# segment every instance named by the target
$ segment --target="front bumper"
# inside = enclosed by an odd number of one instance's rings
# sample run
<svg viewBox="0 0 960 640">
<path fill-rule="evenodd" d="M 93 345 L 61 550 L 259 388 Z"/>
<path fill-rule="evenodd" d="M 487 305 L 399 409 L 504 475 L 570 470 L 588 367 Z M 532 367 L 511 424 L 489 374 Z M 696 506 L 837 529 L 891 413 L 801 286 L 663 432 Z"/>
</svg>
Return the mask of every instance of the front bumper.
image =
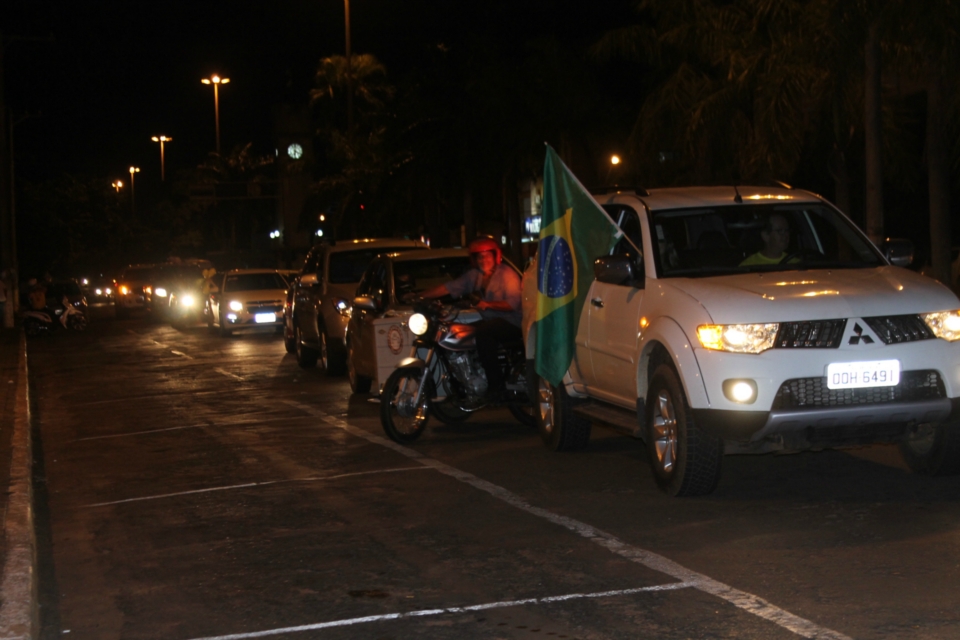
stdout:
<svg viewBox="0 0 960 640">
<path fill-rule="evenodd" d="M 227 310 L 224 314 L 224 319 L 227 326 L 234 327 L 273 327 L 284 326 L 284 317 L 282 311 L 277 312 L 263 311 L 252 313 L 245 311 L 236 312 Z M 273 320 L 266 320 L 266 314 L 272 314 Z"/>
<path fill-rule="evenodd" d="M 692 413 L 698 426 L 711 435 L 749 447 L 773 443 L 788 449 L 804 449 L 813 447 L 898 441 L 907 436 L 918 424 L 952 422 L 960 420 L 960 398 L 942 398 L 922 401 L 793 410 L 761 411 L 735 411 L 704 409 L 693 409 Z"/>
</svg>

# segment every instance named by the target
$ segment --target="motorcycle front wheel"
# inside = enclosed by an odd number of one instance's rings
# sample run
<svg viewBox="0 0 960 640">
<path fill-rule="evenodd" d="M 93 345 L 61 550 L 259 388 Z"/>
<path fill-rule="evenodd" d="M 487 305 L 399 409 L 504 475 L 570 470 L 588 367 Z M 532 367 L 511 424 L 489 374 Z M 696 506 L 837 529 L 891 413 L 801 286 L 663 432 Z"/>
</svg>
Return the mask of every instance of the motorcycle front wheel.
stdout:
<svg viewBox="0 0 960 640">
<path fill-rule="evenodd" d="M 420 368 L 404 368 L 395 370 L 389 377 L 384 385 L 380 405 L 381 422 L 385 432 L 395 442 L 406 444 L 414 442 L 423 432 L 428 421 L 432 394 L 432 384 L 429 378 L 424 382 L 424 370 Z M 419 403 L 416 400 L 421 384 L 427 384 Z"/>
</svg>

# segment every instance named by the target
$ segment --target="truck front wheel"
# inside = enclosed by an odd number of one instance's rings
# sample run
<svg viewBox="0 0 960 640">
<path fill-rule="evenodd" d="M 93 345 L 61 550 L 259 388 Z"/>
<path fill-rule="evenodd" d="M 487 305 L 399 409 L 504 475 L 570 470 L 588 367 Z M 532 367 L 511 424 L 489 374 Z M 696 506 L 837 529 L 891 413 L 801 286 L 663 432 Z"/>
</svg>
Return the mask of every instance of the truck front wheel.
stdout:
<svg viewBox="0 0 960 640">
<path fill-rule="evenodd" d="M 905 462 L 914 473 L 931 476 L 947 476 L 960 474 L 960 423 L 923 425 L 923 431 L 913 438 L 902 441 L 899 446 L 900 453 Z"/>
<path fill-rule="evenodd" d="M 708 436 L 696 425 L 689 407 L 681 384 L 672 366 L 664 363 L 656 369 L 651 379 L 646 400 L 647 447 L 654 477 L 661 490 L 672 496 L 691 496 L 710 494 L 716 487 L 720 478 L 723 453 L 722 439 Z"/>
</svg>

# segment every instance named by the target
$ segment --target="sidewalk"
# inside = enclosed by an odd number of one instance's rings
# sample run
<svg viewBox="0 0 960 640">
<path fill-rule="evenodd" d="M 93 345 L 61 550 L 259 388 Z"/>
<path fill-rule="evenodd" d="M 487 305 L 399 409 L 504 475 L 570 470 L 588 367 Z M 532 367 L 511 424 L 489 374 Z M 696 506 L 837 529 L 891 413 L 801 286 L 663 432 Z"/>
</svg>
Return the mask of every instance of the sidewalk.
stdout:
<svg viewBox="0 0 960 640">
<path fill-rule="evenodd" d="M 33 523 L 32 464 L 25 344 L 20 329 L 0 329 L 0 511 L 3 515 L 3 527 L 0 538 L 0 637 L 32 640 L 40 630 L 37 620 L 36 548 Z"/>
</svg>

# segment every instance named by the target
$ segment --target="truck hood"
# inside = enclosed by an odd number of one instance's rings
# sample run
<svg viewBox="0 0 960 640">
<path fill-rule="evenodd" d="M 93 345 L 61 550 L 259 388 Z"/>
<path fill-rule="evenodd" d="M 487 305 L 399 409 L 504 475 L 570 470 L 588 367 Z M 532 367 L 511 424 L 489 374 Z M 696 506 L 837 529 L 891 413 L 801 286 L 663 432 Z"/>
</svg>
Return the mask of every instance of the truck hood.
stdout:
<svg viewBox="0 0 960 640">
<path fill-rule="evenodd" d="M 666 279 L 660 283 L 689 295 L 700 303 L 715 322 L 720 324 L 795 321 L 910 314 L 959 309 L 960 302 L 950 290 L 934 280 L 899 267 L 886 266 L 869 269 L 817 270 L 755 273 L 692 279 L 688 278 Z"/>
</svg>

